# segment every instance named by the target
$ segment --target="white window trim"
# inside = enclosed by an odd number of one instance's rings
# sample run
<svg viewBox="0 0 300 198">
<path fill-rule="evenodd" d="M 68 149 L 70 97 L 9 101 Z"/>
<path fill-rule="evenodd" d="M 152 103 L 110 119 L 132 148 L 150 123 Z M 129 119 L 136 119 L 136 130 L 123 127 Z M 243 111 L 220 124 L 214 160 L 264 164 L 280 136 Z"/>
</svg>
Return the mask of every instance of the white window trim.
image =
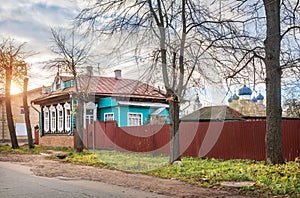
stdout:
<svg viewBox="0 0 300 198">
<path fill-rule="evenodd" d="M 64 128 L 64 115 L 63 106 L 60 104 L 58 104 L 56 108 L 57 108 L 57 115 L 58 113 L 57 118 L 58 122 L 57 123 L 57 128 L 59 132 L 62 132 Z M 61 116 L 60 114 L 61 111 Z"/>
<path fill-rule="evenodd" d="M 108 112 L 110 113 L 104 113 L 104 121 L 113 121 L 114 119 L 114 113 L 112 112 Z M 106 120 L 106 116 L 108 115 L 112 115 L 112 119 L 108 120 Z"/>
<path fill-rule="evenodd" d="M 142 126 L 143 124 L 143 114 L 142 113 L 128 112 L 127 117 L 127 125 L 130 126 Z M 140 121 L 141 124 L 140 125 L 136 125 L 130 124 L 129 118 L 130 120 L 129 116 L 133 114 L 140 115 L 141 115 L 141 123 Z"/>
<path fill-rule="evenodd" d="M 66 131 L 70 131 L 71 129 L 71 106 L 70 104 L 66 102 L 64 105 L 65 115 L 65 129 Z M 68 115 L 68 111 L 69 109 L 69 113 Z"/>
<path fill-rule="evenodd" d="M 56 109 L 52 104 L 49 109 L 50 111 L 50 130 L 51 132 L 55 132 L 56 130 Z"/>
<path fill-rule="evenodd" d="M 49 114 L 50 116 L 49 112 L 49 108 L 45 106 L 43 109 L 44 119 L 44 132 L 49 132 Z"/>
<path fill-rule="evenodd" d="M 83 115 L 84 120 L 83 118 L 84 125 L 83 125 L 85 129 L 87 116 L 86 113 L 87 108 L 89 110 L 93 110 L 93 116 L 92 120 L 95 121 L 96 121 L 97 109 L 97 104 L 94 103 L 90 101 L 90 102 L 84 104 L 84 117 Z"/>
</svg>

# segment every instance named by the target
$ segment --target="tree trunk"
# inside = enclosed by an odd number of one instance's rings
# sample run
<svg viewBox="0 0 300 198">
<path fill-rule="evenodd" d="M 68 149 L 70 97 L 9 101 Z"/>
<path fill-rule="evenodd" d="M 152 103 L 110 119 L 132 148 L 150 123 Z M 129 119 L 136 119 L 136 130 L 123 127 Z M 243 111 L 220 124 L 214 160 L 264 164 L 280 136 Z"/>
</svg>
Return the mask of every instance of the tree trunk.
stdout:
<svg viewBox="0 0 300 198">
<path fill-rule="evenodd" d="M 265 42 L 265 47 L 266 57 L 265 59 L 266 69 L 266 131 L 265 141 L 266 147 L 266 155 L 267 163 L 272 164 L 278 164 L 284 162 L 283 158 L 282 149 L 282 120 L 281 97 L 281 76 L 282 72 L 280 66 L 280 42 L 281 38 L 280 33 L 280 0 L 264 0 L 265 9 L 267 21 L 267 34 Z"/>
<path fill-rule="evenodd" d="M 26 128 L 27 132 L 28 141 L 28 145 L 29 149 L 33 149 L 34 147 L 34 145 L 32 135 L 32 130 L 30 121 L 29 110 L 27 102 L 27 91 L 28 83 L 28 79 L 26 76 L 24 80 L 23 91 L 23 105 L 25 117 Z"/>
<path fill-rule="evenodd" d="M 5 101 L 7 118 L 8 126 L 10 134 L 11 142 L 13 150 L 14 149 L 19 148 L 18 142 L 17 140 L 16 133 L 14 125 L 12 110 L 11 105 L 11 100 L 10 91 L 12 76 L 12 69 L 8 68 L 6 70 L 6 75 L 5 92 Z"/>
<path fill-rule="evenodd" d="M 82 152 L 83 150 L 82 134 L 83 130 L 83 115 L 84 117 L 83 108 L 83 102 L 82 95 L 81 93 L 77 93 L 77 97 L 78 105 L 76 111 L 76 131 L 77 129 L 76 138 L 76 152 Z"/>
<path fill-rule="evenodd" d="M 83 144 L 82 140 L 83 128 L 83 118 L 84 114 L 83 103 L 83 94 L 79 91 L 79 87 L 78 82 L 77 75 L 74 64 L 73 62 L 73 74 L 75 82 L 75 86 L 77 103 L 76 114 L 75 118 L 76 132 L 77 130 L 76 137 L 76 152 L 80 152 L 79 153 L 83 151 Z"/>
<path fill-rule="evenodd" d="M 177 96 L 173 96 L 169 101 L 169 105 L 170 125 L 170 163 L 173 163 L 174 161 L 181 160 L 180 153 L 180 146 L 179 127 L 180 123 L 179 114 L 180 105 L 179 104 L 178 98 Z"/>
</svg>

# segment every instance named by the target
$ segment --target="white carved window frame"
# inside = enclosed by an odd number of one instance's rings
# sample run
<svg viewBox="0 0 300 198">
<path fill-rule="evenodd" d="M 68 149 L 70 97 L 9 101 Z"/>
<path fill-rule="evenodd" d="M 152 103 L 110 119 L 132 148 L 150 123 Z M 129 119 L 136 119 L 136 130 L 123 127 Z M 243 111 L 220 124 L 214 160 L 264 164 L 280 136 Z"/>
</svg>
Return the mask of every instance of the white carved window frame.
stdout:
<svg viewBox="0 0 300 198">
<path fill-rule="evenodd" d="M 142 113 L 138 113 L 128 112 L 128 126 L 139 126 L 143 125 L 143 115 Z"/>
<path fill-rule="evenodd" d="M 71 107 L 70 103 L 65 102 L 67 103 L 64 104 L 65 116 L 65 129 L 66 131 L 70 131 L 71 129 Z"/>
<path fill-rule="evenodd" d="M 57 108 L 57 117 L 58 121 L 57 124 L 57 128 L 58 132 L 63 132 L 64 128 L 64 110 L 62 105 L 60 104 L 58 104 L 56 108 Z"/>
<path fill-rule="evenodd" d="M 50 111 L 50 131 L 52 132 L 56 132 L 56 109 L 52 104 L 49 109 Z"/>
<path fill-rule="evenodd" d="M 44 119 L 44 132 L 49 132 L 49 108 L 45 106 L 43 109 Z"/>
<path fill-rule="evenodd" d="M 84 108 L 85 106 L 84 111 L 84 126 L 86 126 L 87 122 L 86 124 L 86 120 L 91 120 L 96 121 L 97 108 L 97 104 L 94 104 L 96 103 L 89 101 L 91 102 L 85 103 Z M 93 114 L 92 117 L 89 115 L 87 115 L 87 110 L 93 110 Z"/>
<path fill-rule="evenodd" d="M 113 121 L 114 119 L 114 113 L 112 112 L 108 112 L 110 113 L 104 113 L 104 121 Z"/>
</svg>

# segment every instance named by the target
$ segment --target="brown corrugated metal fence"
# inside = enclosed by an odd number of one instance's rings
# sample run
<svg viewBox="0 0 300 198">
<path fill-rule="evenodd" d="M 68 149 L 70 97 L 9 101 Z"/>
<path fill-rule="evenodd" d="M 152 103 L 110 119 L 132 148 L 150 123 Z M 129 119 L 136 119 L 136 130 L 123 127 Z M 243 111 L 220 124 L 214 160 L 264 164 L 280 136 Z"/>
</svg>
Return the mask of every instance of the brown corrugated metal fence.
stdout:
<svg viewBox="0 0 300 198">
<path fill-rule="evenodd" d="M 265 160 L 265 135 L 266 121 L 245 121 L 243 122 L 182 122 L 180 126 L 180 148 L 182 156 L 205 157 L 223 159 L 242 159 Z M 125 127 L 119 128 L 116 122 L 96 122 L 93 124 L 89 125 L 87 131 L 84 132 L 83 137 L 84 145 L 90 149 L 112 149 L 122 151 L 136 152 L 169 155 L 170 125 L 156 125 L 132 127 Z M 294 160 L 295 158 L 300 156 L 300 120 L 283 120 L 282 126 L 283 130 L 283 154 L 286 161 Z"/>
</svg>

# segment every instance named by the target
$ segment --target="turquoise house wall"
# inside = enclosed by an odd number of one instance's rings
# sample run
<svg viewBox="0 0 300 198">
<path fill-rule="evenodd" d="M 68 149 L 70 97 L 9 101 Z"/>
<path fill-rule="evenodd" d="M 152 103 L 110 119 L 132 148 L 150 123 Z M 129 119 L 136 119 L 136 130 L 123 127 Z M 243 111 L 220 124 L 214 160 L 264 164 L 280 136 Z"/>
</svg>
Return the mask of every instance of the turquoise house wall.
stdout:
<svg viewBox="0 0 300 198">
<path fill-rule="evenodd" d="M 65 83 L 64 81 L 64 88 L 68 88 L 72 86 L 74 84 L 70 81 L 66 81 Z"/>
<path fill-rule="evenodd" d="M 149 108 L 135 107 L 121 106 L 117 106 L 119 107 L 109 107 L 101 108 L 100 111 L 100 121 L 104 121 L 104 114 L 107 113 L 114 113 L 114 119 L 118 122 L 118 126 L 122 127 L 124 126 L 128 126 L 128 113 L 141 113 L 142 115 L 143 123 L 141 124 L 145 124 L 149 118 Z M 119 116 L 120 114 L 120 118 Z"/>
<path fill-rule="evenodd" d="M 165 109 L 158 115 L 163 116 L 165 116 L 169 119 L 167 121 L 169 125 L 170 122 L 169 109 L 165 108 L 167 109 Z"/>
<path fill-rule="evenodd" d="M 107 113 L 114 113 L 114 121 L 115 119 L 118 123 L 118 125 L 120 125 L 119 116 L 119 109 L 117 101 L 115 99 L 108 97 L 109 98 L 104 98 L 99 100 L 98 103 L 99 115 L 99 119 L 100 121 L 104 121 L 104 114 Z"/>
<path fill-rule="evenodd" d="M 115 99 L 108 97 L 109 98 L 104 98 L 99 100 L 98 103 L 98 112 L 99 112 L 98 116 L 100 121 L 104 121 L 104 114 L 107 113 L 114 113 L 114 118 L 117 122 L 120 127 L 128 126 L 128 113 L 138 113 L 142 114 L 142 125 L 148 124 L 149 122 L 151 113 L 155 111 L 158 107 L 142 106 L 136 106 L 130 105 L 126 106 L 118 104 L 118 103 Z M 170 121 L 169 116 L 168 109 L 164 109 L 159 115 L 162 116 L 166 116 L 168 119 L 168 124 Z"/>
<path fill-rule="evenodd" d="M 43 123 L 43 113 L 40 113 L 39 116 L 40 116 L 39 121 L 40 126 L 39 127 L 40 137 L 42 137 L 43 133 L 43 126 L 44 128 Z M 40 106 L 40 112 L 43 112 L 42 106 Z"/>
<path fill-rule="evenodd" d="M 129 106 L 122 106 L 120 107 L 121 111 L 121 116 L 119 117 L 123 118 L 120 120 L 120 126 L 128 126 L 128 113 L 138 113 L 142 114 L 142 125 L 147 124 L 150 118 L 150 113 L 152 112 L 149 107 L 130 106 Z"/>
<path fill-rule="evenodd" d="M 99 116 L 100 120 L 99 118 L 100 121 L 104 121 L 104 114 L 107 113 L 114 113 L 114 120 L 118 121 L 119 120 L 118 109 L 120 108 L 116 107 L 107 107 L 105 108 L 101 108 L 99 111 Z"/>
<path fill-rule="evenodd" d="M 98 108 L 102 109 L 101 108 L 113 107 L 118 106 L 118 104 L 116 100 L 112 98 L 108 97 L 109 98 L 104 98 L 99 100 L 98 104 Z"/>
<path fill-rule="evenodd" d="M 68 88 L 74 86 L 75 82 L 74 84 L 74 80 L 71 80 L 64 82 L 60 79 L 59 80 L 59 89 L 62 90 L 66 88 Z M 56 80 L 58 79 L 55 79 L 54 83 L 52 85 L 52 92 L 57 91 L 56 86 Z"/>
</svg>

